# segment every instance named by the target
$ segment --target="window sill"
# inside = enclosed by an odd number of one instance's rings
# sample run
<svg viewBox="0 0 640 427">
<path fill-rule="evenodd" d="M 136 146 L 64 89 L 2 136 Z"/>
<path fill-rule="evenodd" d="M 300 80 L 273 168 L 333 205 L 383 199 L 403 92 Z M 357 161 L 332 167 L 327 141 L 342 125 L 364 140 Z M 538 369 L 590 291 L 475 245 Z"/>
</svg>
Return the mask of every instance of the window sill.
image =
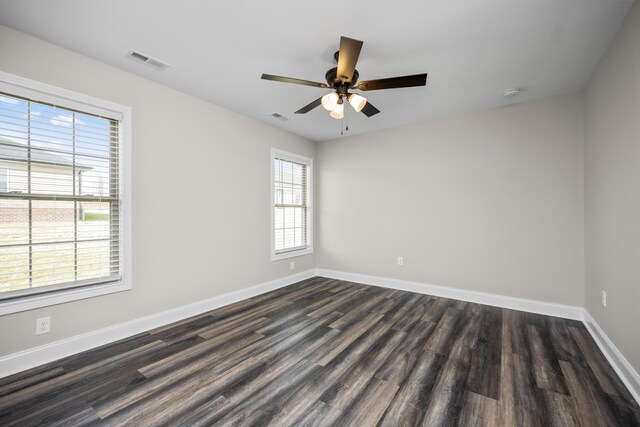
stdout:
<svg viewBox="0 0 640 427">
<path fill-rule="evenodd" d="M 308 255 L 313 253 L 313 249 L 312 248 L 308 248 L 306 249 L 294 250 L 289 252 L 285 252 L 276 254 L 277 253 L 272 253 L 271 261 L 275 261 L 297 257 Z"/>
<path fill-rule="evenodd" d="M 102 285 L 96 285 L 85 287 L 41 294 L 37 295 L 20 297 L 12 300 L 0 301 L 0 316 L 64 303 L 124 291 L 132 289 L 131 282 L 126 283 L 122 281 L 118 282 Z"/>
</svg>

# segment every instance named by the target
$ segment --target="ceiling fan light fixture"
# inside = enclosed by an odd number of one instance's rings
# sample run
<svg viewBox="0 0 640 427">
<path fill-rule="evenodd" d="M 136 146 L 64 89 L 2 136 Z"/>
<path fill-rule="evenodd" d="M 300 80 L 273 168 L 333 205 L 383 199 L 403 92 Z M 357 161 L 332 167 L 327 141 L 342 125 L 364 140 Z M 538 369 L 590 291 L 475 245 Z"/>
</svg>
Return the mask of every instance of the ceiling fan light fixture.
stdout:
<svg viewBox="0 0 640 427">
<path fill-rule="evenodd" d="M 342 119 L 344 116 L 344 104 L 342 103 L 337 103 L 334 107 L 332 111 L 330 112 L 330 116 L 336 119 Z"/>
<path fill-rule="evenodd" d="M 296 111 L 295 114 L 306 114 L 321 105 L 329 112 L 331 117 L 341 119 L 345 117 L 345 108 L 344 103 L 349 102 L 356 112 L 361 112 L 367 117 L 371 117 L 381 112 L 374 105 L 361 95 L 348 93 L 350 89 L 364 92 L 379 90 L 426 86 L 427 73 L 370 80 L 359 81 L 359 71 L 355 68 L 363 45 L 362 41 L 342 36 L 340 40 L 339 51 L 334 54 L 338 66 L 329 69 L 325 74 L 326 83 L 269 74 L 262 74 L 261 79 L 270 81 L 314 87 L 333 91 L 318 98 Z"/>
<path fill-rule="evenodd" d="M 338 94 L 336 92 L 332 92 L 328 94 L 323 96 L 321 101 L 322 105 L 327 111 L 331 111 L 334 110 L 335 106 L 338 104 L 339 98 Z"/>
<path fill-rule="evenodd" d="M 367 99 L 359 95 L 354 93 L 349 95 L 348 100 L 349 102 L 356 112 L 360 112 L 363 109 L 367 102 Z"/>
</svg>

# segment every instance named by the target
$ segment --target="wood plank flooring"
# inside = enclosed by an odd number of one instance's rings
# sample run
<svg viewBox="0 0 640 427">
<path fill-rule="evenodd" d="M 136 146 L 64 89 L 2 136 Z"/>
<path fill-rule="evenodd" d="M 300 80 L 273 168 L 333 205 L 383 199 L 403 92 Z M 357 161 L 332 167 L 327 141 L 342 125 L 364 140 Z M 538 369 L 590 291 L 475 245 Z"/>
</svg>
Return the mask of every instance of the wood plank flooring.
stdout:
<svg viewBox="0 0 640 427">
<path fill-rule="evenodd" d="M 580 322 L 543 316 L 418 294 L 317 277 L 302 282 L 0 380 L 0 426 L 59 425 L 197 425 L 404 426 L 640 426 L 640 409 Z"/>
</svg>

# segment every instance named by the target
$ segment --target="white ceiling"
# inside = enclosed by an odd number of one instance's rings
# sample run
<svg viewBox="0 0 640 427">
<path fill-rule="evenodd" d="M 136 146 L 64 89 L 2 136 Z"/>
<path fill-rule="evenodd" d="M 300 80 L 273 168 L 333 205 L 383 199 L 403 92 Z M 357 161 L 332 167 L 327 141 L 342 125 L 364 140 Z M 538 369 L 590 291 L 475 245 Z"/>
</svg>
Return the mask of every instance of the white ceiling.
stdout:
<svg viewBox="0 0 640 427">
<path fill-rule="evenodd" d="M 428 72 L 427 87 L 366 92 L 365 96 L 383 113 L 368 118 L 362 114 L 350 114 L 350 135 L 428 119 L 582 90 L 634 1 L 630 0 L 491 0 L 459 2 L 448 0 L 413 0 L 392 2 L 271 0 L 235 1 L 177 0 L 121 0 L 99 1 L 73 0 L 0 0 L 0 23 L 297 134 L 316 141 L 340 137 L 340 123 L 320 107 L 305 115 L 293 115 L 295 111 L 328 91 L 323 89 L 259 80 L 262 72 L 323 82 L 326 70 L 334 66 L 333 57 L 341 35 L 365 41 L 357 67 L 363 80 Z M 168 70 L 160 71 L 123 57 L 132 48 L 172 64 Z M 515 87 L 524 89 L 517 98 L 504 99 L 503 90 Z M 292 118 L 284 122 L 269 116 L 275 111 Z"/>
</svg>

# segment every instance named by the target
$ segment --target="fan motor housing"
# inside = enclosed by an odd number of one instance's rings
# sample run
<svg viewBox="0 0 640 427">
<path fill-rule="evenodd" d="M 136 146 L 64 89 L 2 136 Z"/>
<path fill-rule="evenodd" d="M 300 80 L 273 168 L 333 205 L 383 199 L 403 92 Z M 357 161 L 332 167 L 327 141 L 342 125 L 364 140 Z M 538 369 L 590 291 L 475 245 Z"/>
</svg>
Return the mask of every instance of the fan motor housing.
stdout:
<svg viewBox="0 0 640 427">
<path fill-rule="evenodd" d="M 347 88 L 353 87 L 359 78 L 359 74 L 357 70 L 354 70 L 353 76 L 350 82 L 342 82 L 337 76 L 337 67 L 335 67 L 330 69 L 326 72 L 325 77 L 328 85 L 337 89 L 343 85 Z"/>
</svg>

